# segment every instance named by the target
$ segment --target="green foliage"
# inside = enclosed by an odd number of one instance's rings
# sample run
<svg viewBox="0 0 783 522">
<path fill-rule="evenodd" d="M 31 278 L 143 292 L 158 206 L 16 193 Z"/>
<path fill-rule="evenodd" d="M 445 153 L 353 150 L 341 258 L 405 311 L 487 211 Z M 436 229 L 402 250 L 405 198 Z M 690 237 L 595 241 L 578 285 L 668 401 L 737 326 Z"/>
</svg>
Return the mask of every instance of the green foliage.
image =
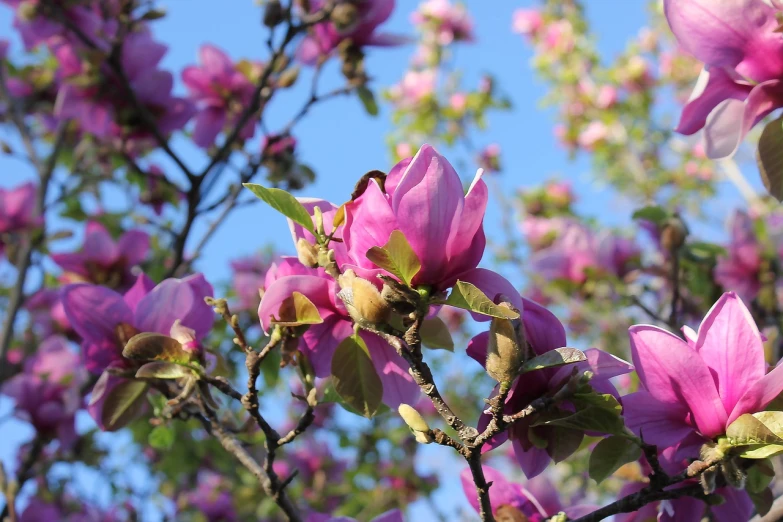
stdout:
<svg viewBox="0 0 783 522">
<path fill-rule="evenodd" d="M 783 201 L 783 117 L 779 117 L 766 125 L 763 130 L 759 139 L 757 151 L 757 162 L 762 180 L 768 192 L 779 201 Z"/>
<path fill-rule="evenodd" d="M 558 367 L 587 360 L 586 357 L 582 351 L 574 348 L 559 348 L 547 352 L 541 355 L 535 357 L 525 362 L 521 367 L 519 373 L 521 374 L 542 369 Z"/>
<path fill-rule="evenodd" d="M 628 438 L 620 436 L 612 436 L 601 440 L 593 449 L 590 454 L 589 465 L 589 474 L 596 482 L 600 483 L 610 476 L 625 464 L 636 461 L 641 457 L 641 450 L 638 444 L 632 440 Z"/>
<path fill-rule="evenodd" d="M 458 280 L 448 297 L 445 301 L 435 301 L 440 304 L 444 304 L 467 310 L 484 315 L 505 319 L 515 319 L 519 317 L 519 314 L 508 308 L 498 306 L 494 303 L 479 289 L 470 283 Z"/>
<path fill-rule="evenodd" d="M 454 342 L 448 327 L 443 320 L 438 317 L 425 318 L 420 328 L 419 332 L 422 342 L 426 347 L 434 349 L 443 349 L 452 352 L 454 351 Z"/>
<path fill-rule="evenodd" d="M 391 234 L 386 244 L 382 247 L 373 247 L 366 252 L 366 257 L 377 266 L 391 273 L 407 285 L 410 286 L 414 277 L 417 275 L 421 268 L 421 264 L 416 254 L 402 232 L 398 230 L 394 230 Z"/>
<path fill-rule="evenodd" d="M 383 394 L 383 386 L 372 362 L 367 346 L 359 335 L 354 335 L 341 342 L 336 349 L 331 361 L 332 382 L 335 390 L 342 400 L 356 410 L 363 416 L 371 418 L 378 412 Z"/>
<path fill-rule="evenodd" d="M 257 197 L 285 216 L 303 227 L 311 233 L 315 234 L 312 218 L 303 205 L 293 196 L 289 193 L 281 189 L 273 188 L 267 188 L 257 184 L 248 183 L 244 183 L 243 186 L 249 189 Z"/>
</svg>

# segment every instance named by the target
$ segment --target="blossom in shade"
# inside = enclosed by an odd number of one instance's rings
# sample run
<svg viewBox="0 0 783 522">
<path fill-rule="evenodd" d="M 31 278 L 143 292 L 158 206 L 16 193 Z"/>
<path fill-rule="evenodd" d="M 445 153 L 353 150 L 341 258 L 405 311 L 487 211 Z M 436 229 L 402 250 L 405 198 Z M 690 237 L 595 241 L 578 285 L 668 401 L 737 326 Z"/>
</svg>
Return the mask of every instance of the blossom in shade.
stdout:
<svg viewBox="0 0 783 522">
<path fill-rule="evenodd" d="M 762 256 L 763 248 L 756 236 L 752 219 L 745 211 L 735 211 L 729 223 L 730 235 L 725 255 L 719 256 L 714 272 L 715 279 L 724 289 L 736 292 L 743 301 L 751 302 L 759 292 L 761 286 L 759 274 L 763 260 Z"/>
<path fill-rule="evenodd" d="M 13 243 L 13 234 L 27 230 L 41 225 L 43 221 L 42 217 L 35 211 L 35 201 L 37 190 L 35 183 L 26 183 L 11 189 L 0 188 L 0 257 L 4 252 L 7 244 Z"/>
</svg>

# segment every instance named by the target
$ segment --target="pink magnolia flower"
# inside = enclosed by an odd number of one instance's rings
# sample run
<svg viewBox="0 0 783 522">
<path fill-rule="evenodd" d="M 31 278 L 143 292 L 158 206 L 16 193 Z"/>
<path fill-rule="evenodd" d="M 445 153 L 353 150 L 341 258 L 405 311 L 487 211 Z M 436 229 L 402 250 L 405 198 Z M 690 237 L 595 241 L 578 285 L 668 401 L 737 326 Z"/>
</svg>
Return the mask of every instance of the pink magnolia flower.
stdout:
<svg viewBox="0 0 783 522">
<path fill-rule="evenodd" d="M 15 13 L 13 25 L 19 32 L 26 50 L 30 50 L 42 43 L 49 43 L 52 39 L 62 38 L 64 31 L 62 24 L 37 12 L 41 0 L 1 0 L 6 4 L 15 9 Z M 94 38 L 103 23 L 98 10 L 85 6 L 75 5 L 77 6 L 63 6 L 63 15 L 69 22 L 77 27 L 82 33 Z"/>
<path fill-rule="evenodd" d="M 433 69 L 426 69 L 419 71 L 413 70 L 407 71 L 400 82 L 390 88 L 389 94 L 393 101 L 401 108 L 410 108 L 418 105 L 434 93 L 437 81 L 437 71 Z"/>
<path fill-rule="evenodd" d="M 191 100 L 195 102 L 199 111 L 195 118 L 195 127 L 193 133 L 193 140 L 199 147 L 206 148 L 213 144 L 218 134 L 228 125 L 232 125 L 247 106 L 251 104 L 255 86 L 247 76 L 238 70 L 236 66 L 223 51 L 211 45 L 203 45 L 199 52 L 201 66 L 187 66 L 182 73 L 182 79 L 189 91 Z M 247 139 L 253 136 L 255 129 L 255 122 L 251 119 L 240 132 L 241 139 Z"/>
<path fill-rule="evenodd" d="M 314 26 L 308 35 L 302 42 L 297 52 L 297 56 L 304 64 L 315 64 L 319 58 L 328 56 L 345 40 L 350 40 L 352 44 L 359 47 L 374 46 L 386 47 L 399 45 L 405 42 L 405 37 L 377 32 L 378 27 L 389 18 L 395 6 L 395 0 L 363 0 L 355 4 L 358 8 L 357 21 L 345 30 L 341 31 L 330 21 L 323 22 Z M 322 8 L 325 0 L 315 0 L 310 2 L 311 13 Z"/>
<path fill-rule="evenodd" d="M 489 493 L 494 515 L 502 505 L 516 509 L 523 514 L 528 522 L 541 522 L 563 511 L 571 518 L 577 518 L 585 515 L 595 510 L 598 506 L 586 505 L 579 505 L 568 508 L 564 508 L 558 496 L 556 487 L 546 478 L 540 477 L 527 481 L 524 486 L 520 484 L 509 482 L 501 472 L 489 466 L 483 466 L 484 475 L 487 481 L 492 483 Z M 466 468 L 461 472 L 460 477 L 464 493 L 467 499 L 476 512 L 480 511 L 475 485 L 470 470 Z"/>
<path fill-rule="evenodd" d="M 30 314 L 31 318 L 31 322 L 40 336 L 45 338 L 56 333 L 67 335 L 71 333 L 70 324 L 65 314 L 62 302 L 60 289 L 44 288 L 31 295 L 24 303 L 24 307 Z"/>
<path fill-rule="evenodd" d="M 535 9 L 517 9 L 513 14 L 512 28 L 514 32 L 524 35 L 534 35 L 539 31 L 543 24 L 543 18 L 539 10 Z"/>
<path fill-rule="evenodd" d="M 263 291 L 265 287 L 265 279 L 273 263 L 270 255 L 254 255 L 235 260 L 231 262 L 231 267 L 233 274 L 232 285 L 237 295 L 239 308 L 241 310 L 257 311 L 261 297 L 258 291 Z"/>
<path fill-rule="evenodd" d="M 164 136 L 183 127 L 196 111 L 191 101 L 171 95 L 174 75 L 157 67 L 168 49 L 165 45 L 155 42 L 147 31 L 130 33 L 124 40 L 120 59 L 127 81 L 138 99 L 154 117 L 158 129 Z M 131 138 L 135 140 L 150 139 L 150 131 L 132 118 L 134 114 L 120 80 L 111 71 L 105 71 L 99 83 L 83 86 L 66 79 L 60 87 L 55 106 L 55 116 L 62 119 L 73 119 L 79 122 L 81 129 L 103 139 L 120 138 Z"/>
<path fill-rule="evenodd" d="M 448 161 L 429 145 L 424 145 L 413 158 L 404 160 L 396 165 L 386 178 L 384 189 L 373 179 L 362 195 L 345 206 L 345 222 L 343 238 L 348 259 L 338 261 L 344 263 L 344 268 L 351 268 L 363 277 L 374 280 L 376 274 L 385 273 L 366 258 L 366 253 L 371 247 L 384 245 L 394 230 L 401 230 L 421 262 L 421 269 L 412 282 L 417 285 L 432 285 L 437 291 L 449 288 L 462 276 L 475 268 L 481 259 L 485 246 L 483 220 L 489 190 L 478 172 L 466 195 L 459 177 Z"/>
<path fill-rule="evenodd" d="M 197 488 L 185 496 L 186 502 L 199 510 L 207 522 L 234 522 L 238 519 L 230 488 L 230 484 L 222 476 L 210 471 L 203 471 L 198 474 Z"/>
<path fill-rule="evenodd" d="M 513 386 L 505 405 L 505 414 L 513 414 L 528 406 L 533 400 L 559 388 L 575 366 L 581 371 L 590 370 L 594 375 L 590 383 L 597 392 L 618 395 L 609 378 L 628 373 L 634 369 L 627 363 L 605 352 L 592 348 L 585 351 L 588 360 L 566 367 L 540 370 L 526 374 L 524 379 L 518 379 Z M 534 302 L 521 297 L 510 283 L 500 276 L 487 270 L 478 269 L 478 277 L 467 279 L 489 296 L 505 295 L 521 311 L 526 339 L 537 356 L 554 349 L 567 346 L 564 326 L 551 312 Z M 535 430 L 537 438 L 549 441 L 548 448 L 554 447 L 556 433 L 545 427 L 531 427 L 532 420 L 523 419 L 512 426 L 510 430 L 494 438 L 486 448 L 492 449 L 511 439 L 517 461 L 527 477 L 532 478 L 544 471 L 552 459 L 546 448 L 540 448 L 531 441 L 529 430 Z M 486 362 L 489 333 L 485 331 L 475 336 L 468 345 L 467 354 L 482 365 Z M 479 421 L 479 431 L 489 423 L 490 417 L 485 413 Z"/>
<path fill-rule="evenodd" d="M 559 216 L 550 218 L 526 214 L 520 224 L 520 229 L 528 244 L 533 251 L 540 250 L 549 246 L 559 237 L 572 227 L 579 227 L 578 222 L 572 218 Z"/>
<path fill-rule="evenodd" d="M 783 106 L 783 38 L 777 30 L 780 24 L 776 16 L 777 10 L 762 0 L 717 1 L 709 0 L 665 0 L 665 13 L 670 26 L 682 48 L 704 63 L 705 67 L 682 114 L 677 131 L 688 136 L 703 128 L 707 154 L 711 158 L 721 158 L 733 155 L 750 129 L 772 111 Z"/>
<path fill-rule="evenodd" d="M 756 237 L 751 217 L 747 213 L 737 210 L 730 220 L 730 238 L 727 247 L 727 255 L 718 258 L 714 273 L 715 280 L 726 290 L 735 291 L 743 301 L 751 302 L 756 296 L 761 286 L 759 279 L 759 272 L 762 262 L 762 254 L 763 248 Z"/>
<path fill-rule="evenodd" d="M 197 343 L 209 333 L 214 317 L 214 312 L 204 301 L 204 296 L 212 296 L 212 287 L 200 273 L 181 279 L 167 279 L 157 285 L 142 273 L 134 285 L 123 295 L 102 286 L 86 284 L 75 284 L 64 287 L 62 297 L 66 314 L 73 328 L 82 340 L 82 350 L 86 367 L 91 372 L 97 374 L 104 372 L 93 390 L 88 410 L 91 415 L 102 428 L 102 411 L 105 399 L 113 389 L 123 384 L 126 380 L 103 371 L 109 368 L 132 368 L 131 363 L 122 357 L 122 351 L 127 340 L 138 332 L 154 332 L 171 335 L 178 320 L 182 327 L 192 329 Z"/>
<path fill-rule="evenodd" d="M 84 242 L 79 252 L 52 254 L 52 260 L 65 271 L 63 278 L 66 282 L 91 282 L 123 290 L 128 288 L 135 280 L 130 270 L 145 259 L 149 251 L 149 237 L 145 232 L 138 230 L 126 231 L 116 242 L 103 225 L 91 220 L 86 226 Z"/>
<path fill-rule="evenodd" d="M 598 108 L 605 109 L 609 108 L 615 105 L 618 99 L 618 93 L 617 88 L 611 85 L 604 85 L 599 88 L 595 98 L 595 103 Z"/>
<path fill-rule="evenodd" d="M 74 416 L 82 404 L 80 387 L 87 381 L 87 375 L 78 354 L 69 348 L 67 340 L 60 336 L 52 336 L 45 340 L 34 355 L 25 361 L 23 372 L 14 376 L 3 385 L 1 392 L 15 400 L 15 412 L 17 416 L 31 423 L 41 435 L 58 438 L 64 447 L 70 447 L 76 440 Z"/>
<path fill-rule="evenodd" d="M 600 121 L 592 121 L 580 132 L 577 140 L 579 145 L 587 151 L 593 151 L 599 143 L 606 141 L 610 134 L 610 129 L 606 124 Z"/>
<path fill-rule="evenodd" d="M 783 390 L 783 365 L 767 373 L 762 337 L 745 305 L 733 292 L 727 292 L 713 305 L 696 332 L 687 327 L 683 329 L 688 342 L 655 326 L 639 325 L 629 328 L 633 361 L 642 386 L 642 390 L 623 397 L 627 425 L 648 442 L 662 448 L 679 444 L 682 451 L 696 451 L 706 441 L 725 433 L 726 427 L 741 415 L 760 411 Z"/>
<path fill-rule="evenodd" d="M 417 26 L 428 26 L 425 30 L 434 32 L 435 40 L 439 45 L 444 46 L 448 45 L 455 41 L 473 41 L 473 32 L 472 21 L 467 11 L 463 5 L 459 4 L 454 5 L 448 0 L 425 0 L 411 16 L 411 21 Z"/>
<path fill-rule="evenodd" d="M 154 212 L 158 216 L 162 215 L 164 204 L 168 203 L 172 203 L 176 205 L 177 201 L 184 199 L 185 195 L 176 185 L 166 178 L 165 174 L 161 168 L 156 165 L 151 165 L 147 170 L 145 180 L 146 186 L 142 191 L 139 198 L 140 202 L 151 206 Z"/>
<path fill-rule="evenodd" d="M 6 243 L 12 243 L 12 234 L 42 225 L 43 218 L 35 212 L 35 201 L 37 190 L 35 183 L 26 183 L 12 189 L 6 189 L 0 188 L 0 256 L 4 253 Z"/>
</svg>

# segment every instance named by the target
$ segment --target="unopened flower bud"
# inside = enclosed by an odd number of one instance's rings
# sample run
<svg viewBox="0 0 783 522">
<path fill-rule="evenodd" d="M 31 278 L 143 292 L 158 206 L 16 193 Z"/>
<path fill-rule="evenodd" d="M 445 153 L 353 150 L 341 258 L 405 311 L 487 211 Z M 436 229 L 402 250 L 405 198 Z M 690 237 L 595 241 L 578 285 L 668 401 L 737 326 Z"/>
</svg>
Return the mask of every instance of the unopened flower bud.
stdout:
<svg viewBox="0 0 783 522">
<path fill-rule="evenodd" d="M 282 72 L 277 81 L 277 85 L 282 88 L 287 88 L 293 86 L 298 78 L 300 70 L 299 66 L 295 66 L 289 68 Z"/>
<path fill-rule="evenodd" d="M 264 25 L 270 28 L 272 28 L 284 21 L 284 10 L 279 0 L 268 0 L 265 7 L 262 20 Z"/>
<path fill-rule="evenodd" d="M 510 505 L 505 504 L 500 506 L 496 509 L 495 518 L 496 522 L 528 522 L 529 519 L 518 509 Z"/>
<path fill-rule="evenodd" d="M 330 19 L 334 25 L 338 32 L 348 32 L 354 28 L 355 28 L 359 20 L 359 12 L 357 6 L 352 3 L 341 3 L 334 7 L 330 16 Z"/>
<path fill-rule="evenodd" d="M 348 270 L 341 276 L 339 282 L 342 289 L 338 295 L 343 300 L 350 315 L 355 322 L 360 325 L 372 325 L 387 324 L 391 314 L 391 308 L 381 296 L 380 291 L 370 282 L 356 276 L 352 270 Z"/>
<path fill-rule="evenodd" d="M 514 321 L 495 317 L 491 320 L 486 365 L 487 373 L 498 382 L 510 382 L 516 377 L 521 366 L 525 359 L 524 346 L 526 342 L 520 320 Z M 498 305 L 512 310 L 514 306 L 504 302 Z"/>
<path fill-rule="evenodd" d="M 688 234 L 688 230 L 683 220 L 679 216 L 675 216 L 665 221 L 661 233 L 660 242 L 663 249 L 670 252 L 678 249 L 683 245 Z"/>
<path fill-rule="evenodd" d="M 319 266 L 318 249 L 304 238 L 300 238 L 297 240 L 296 247 L 298 260 L 305 266 L 311 268 Z"/>
<path fill-rule="evenodd" d="M 711 468 L 706 470 L 701 474 L 700 479 L 700 483 L 706 496 L 714 492 L 716 488 L 717 469 Z"/>
<path fill-rule="evenodd" d="M 398 408 L 398 412 L 404 421 L 414 434 L 418 442 L 426 444 L 431 443 L 433 440 L 430 434 L 430 429 L 424 418 L 420 415 L 418 411 L 409 405 L 405 404 L 401 404 Z"/>
<path fill-rule="evenodd" d="M 736 458 L 732 458 L 721 463 L 720 468 L 726 483 L 737 489 L 744 489 L 747 477 L 747 473 L 739 466 Z"/>
</svg>

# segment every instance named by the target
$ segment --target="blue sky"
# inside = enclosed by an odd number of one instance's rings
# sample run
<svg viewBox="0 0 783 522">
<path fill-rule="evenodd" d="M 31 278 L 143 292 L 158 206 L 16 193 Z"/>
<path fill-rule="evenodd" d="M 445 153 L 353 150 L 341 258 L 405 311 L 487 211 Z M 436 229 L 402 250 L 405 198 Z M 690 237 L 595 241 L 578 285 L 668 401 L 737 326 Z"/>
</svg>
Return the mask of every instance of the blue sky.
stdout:
<svg viewBox="0 0 783 522">
<path fill-rule="evenodd" d="M 497 78 L 499 87 L 512 100 L 513 111 L 491 114 L 488 131 L 474 139 L 479 147 L 495 141 L 501 145 L 505 170 L 496 182 L 506 194 L 519 187 L 536 185 L 553 175 L 572 180 L 580 197 L 580 209 L 596 216 L 611 208 L 613 219 L 626 217 L 633 209 L 619 203 L 612 194 L 590 183 L 589 164 L 585 157 L 571 162 L 552 134 L 554 114 L 539 107 L 539 101 L 545 93 L 545 85 L 535 79 L 529 67 L 530 50 L 520 36 L 511 32 L 511 14 L 516 8 L 534 5 L 529 1 L 474 0 L 466 2 L 475 22 L 476 44 L 457 47 L 454 64 L 464 71 L 464 85 L 474 86 L 482 74 L 489 71 Z M 319 179 L 301 194 L 322 197 L 338 203 L 347 199 L 357 178 L 371 169 L 387 170 L 391 166 L 384 137 L 391 127 L 389 107 L 382 107 L 380 116 L 368 119 L 356 98 L 340 98 L 318 107 L 296 129 L 301 160 L 314 168 Z M 165 3 L 170 15 L 153 26 L 156 37 L 171 46 L 162 65 L 178 74 L 184 66 L 195 63 L 198 47 L 207 41 L 225 49 L 232 58 L 264 59 L 266 49 L 260 11 L 251 0 L 212 2 L 205 0 L 170 0 Z M 290 237 L 282 217 L 260 203 L 237 210 L 213 239 L 198 266 L 214 283 L 229 278 L 228 260 L 251 253 L 271 243 L 281 250 L 291 250 Z M 586 12 L 597 37 L 600 53 L 609 59 L 623 49 L 627 41 L 645 24 L 647 0 L 589 0 Z M 400 80 L 414 47 L 370 51 L 367 66 L 375 88 L 386 87 Z M 286 122 L 306 97 L 309 84 L 306 70 L 300 86 L 285 93 L 270 106 L 268 124 L 272 130 Z M 29 438 L 30 431 L 16 422 L 2 425 L 0 460 L 12 466 L 15 444 Z M 13 186 L 33 176 L 24 164 L 0 155 L 0 186 Z M 393 32 L 414 35 L 409 16 L 419 2 L 400 1 L 386 29 Z M 196 171 L 207 162 L 202 153 L 178 138 L 172 145 Z M 499 206 L 490 204 L 485 225 L 489 238 L 498 238 Z M 335 63 L 324 76 L 323 92 L 341 84 Z M 10 35 L 11 12 L 6 7 L 0 8 L 0 35 Z M 459 486 L 453 474 L 447 480 L 444 495 L 451 496 Z M 473 165 L 458 170 L 465 180 L 473 177 Z M 6 281 L 10 274 L 7 265 L 0 268 L 0 281 Z M 9 411 L 8 401 L 0 400 L 0 418 Z M 170 173 L 174 166 L 162 156 L 158 162 Z M 199 239 L 207 224 L 201 223 L 194 229 L 194 237 Z M 20 52 L 18 41 L 12 35 L 12 56 Z M 14 143 L 5 129 L 0 129 L 0 137 Z M 436 464 L 443 452 L 432 452 Z M 175 87 L 184 94 L 181 82 Z"/>
</svg>

